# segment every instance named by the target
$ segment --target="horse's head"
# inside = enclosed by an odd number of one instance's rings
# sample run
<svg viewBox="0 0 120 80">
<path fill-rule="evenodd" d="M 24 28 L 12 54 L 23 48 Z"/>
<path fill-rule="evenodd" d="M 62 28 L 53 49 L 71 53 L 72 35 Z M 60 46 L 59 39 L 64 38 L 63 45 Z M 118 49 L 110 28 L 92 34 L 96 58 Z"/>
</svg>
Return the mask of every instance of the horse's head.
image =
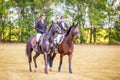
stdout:
<svg viewBox="0 0 120 80">
<path fill-rule="evenodd" d="M 61 33 L 61 29 L 57 23 L 53 23 L 52 21 L 52 24 L 50 28 L 51 31 L 54 32 Z"/>
<path fill-rule="evenodd" d="M 78 26 L 78 23 L 76 24 L 73 23 L 72 27 L 73 29 L 73 36 L 77 36 L 75 37 L 80 38 L 80 34 L 77 26 Z"/>
</svg>

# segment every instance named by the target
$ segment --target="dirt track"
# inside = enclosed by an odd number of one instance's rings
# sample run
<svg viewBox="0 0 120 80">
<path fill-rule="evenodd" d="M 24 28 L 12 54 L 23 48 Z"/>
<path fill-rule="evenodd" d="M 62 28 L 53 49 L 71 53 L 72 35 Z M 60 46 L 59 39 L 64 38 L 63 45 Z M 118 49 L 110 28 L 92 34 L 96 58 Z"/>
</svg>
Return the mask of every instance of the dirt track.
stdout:
<svg viewBox="0 0 120 80">
<path fill-rule="evenodd" d="M 96 46 L 90 45 L 75 45 L 75 50 L 74 50 L 72 62 L 73 74 L 69 74 L 68 69 L 68 58 L 66 55 L 64 58 L 61 72 L 58 73 L 57 70 L 59 62 L 59 55 L 57 55 L 57 57 L 55 59 L 52 72 L 50 72 L 50 70 L 48 75 L 44 74 L 44 64 L 43 55 L 40 55 L 38 59 L 37 58 L 38 68 L 37 72 L 29 72 L 28 70 L 28 66 L 27 57 L 25 54 L 25 44 L 0 44 L 0 80 L 120 80 L 120 46 L 102 46 L 94 45 Z M 32 62 L 32 68 L 34 67 Z M 34 53 L 33 54 L 34 56 Z"/>
</svg>

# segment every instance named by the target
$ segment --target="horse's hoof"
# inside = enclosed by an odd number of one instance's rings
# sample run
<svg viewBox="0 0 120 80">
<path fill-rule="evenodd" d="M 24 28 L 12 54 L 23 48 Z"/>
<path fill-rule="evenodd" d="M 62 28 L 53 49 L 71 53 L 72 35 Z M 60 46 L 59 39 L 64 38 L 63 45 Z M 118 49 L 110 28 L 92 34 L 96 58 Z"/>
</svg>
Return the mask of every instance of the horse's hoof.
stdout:
<svg viewBox="0 0 120 80">
<path fill-rule="evenodd" d="M 71 70 L 68 72 L 72 74 L 72 71 Z"/>
<path fill-rule="evenodd" d="M 46 74 L 48 74 L 47 72 Z"/>
<path fill-rule="evenodd" d="M 72 68 L 69 68 L 69 73 L 73 74 L 72 73 Z"/>
<path fill-rule="evenodd" d="M 50 71 L 52 71 L 52 68 L 49 68 Z"/>
<path fill-rule="evenodd" d="M 48 74 L 48 70 L 46 71 L 45 69 L 44 73 Z"/>
<path fill-rule="evenodd" d="M 60 70 L 62 69 L 58 69 L 58 72 L 62 71 Z"/>
<path fill-rule="evenodd" d="M 72 74 L 72 71 L 68 72 L 71 74 Z"/>
<path fill-rule="evenodd" d="M 37 68 L 36 69 L 35 67 L 34 72 L 37 72 Z"/>
<path fill-rule="evenodd" d="M 45 74 L 48 74 L 48 72 L 45 72 Z"/>
<path fill-rule="evenodd" d="M 57 71 L 60 72 L 60 70 Z"/>
</svg>

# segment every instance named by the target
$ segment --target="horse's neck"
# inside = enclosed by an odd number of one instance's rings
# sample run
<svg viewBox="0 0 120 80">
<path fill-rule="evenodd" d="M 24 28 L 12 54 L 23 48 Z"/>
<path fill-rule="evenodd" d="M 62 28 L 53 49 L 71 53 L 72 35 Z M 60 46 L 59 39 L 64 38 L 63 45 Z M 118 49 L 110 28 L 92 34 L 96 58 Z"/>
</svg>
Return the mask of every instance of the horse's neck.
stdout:
<svg viewBox="0 0 120 80">
<path fill-rule="evenodd" d="M 68 45 L 72 46 L 73 44 L 73 36 L 74 38 L 72 31 L 72 29 L 69 34 L 68 34 L 66 38 Z"/>
<path fill-rule="evenodd" d="M 50 31 L 48 31 L 47 35 L 47 39 L 50 40 L 54 37 L 54 32 Z"/>
</svg>

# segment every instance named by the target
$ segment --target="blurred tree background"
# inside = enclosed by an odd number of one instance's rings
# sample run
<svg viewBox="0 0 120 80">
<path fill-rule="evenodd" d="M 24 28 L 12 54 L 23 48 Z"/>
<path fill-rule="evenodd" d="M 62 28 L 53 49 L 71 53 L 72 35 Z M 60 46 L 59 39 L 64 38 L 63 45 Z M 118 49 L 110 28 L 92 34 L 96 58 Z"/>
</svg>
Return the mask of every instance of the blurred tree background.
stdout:
<svg viewBox="0 0 120 80">
<path fill-rule="evenodd" d="M 26 42 L 29 37 L 36 34 L 36 32 L 34 28 L 35 25 L 34 24 L 37 19 L 38 21 L 39 16 L 41 13 L 45 13 L 47 15 L 47 19 L 46 20 L 48 28 L 49 28 L 50 25 L 52 20 L 59 21 L 59 16 L 64 15 L 67 19 L 67 23 L 69 26 L 75 21 L 79 23 L 78 27 L 81 35 L 80 39 L 76 39 L 75 42 L 77 43 L 81 43 L 100 44 L 120 44 L 120 1 L 118 0 L 0 0 L 0 41 L 3 42 Z"/>
</svg>

